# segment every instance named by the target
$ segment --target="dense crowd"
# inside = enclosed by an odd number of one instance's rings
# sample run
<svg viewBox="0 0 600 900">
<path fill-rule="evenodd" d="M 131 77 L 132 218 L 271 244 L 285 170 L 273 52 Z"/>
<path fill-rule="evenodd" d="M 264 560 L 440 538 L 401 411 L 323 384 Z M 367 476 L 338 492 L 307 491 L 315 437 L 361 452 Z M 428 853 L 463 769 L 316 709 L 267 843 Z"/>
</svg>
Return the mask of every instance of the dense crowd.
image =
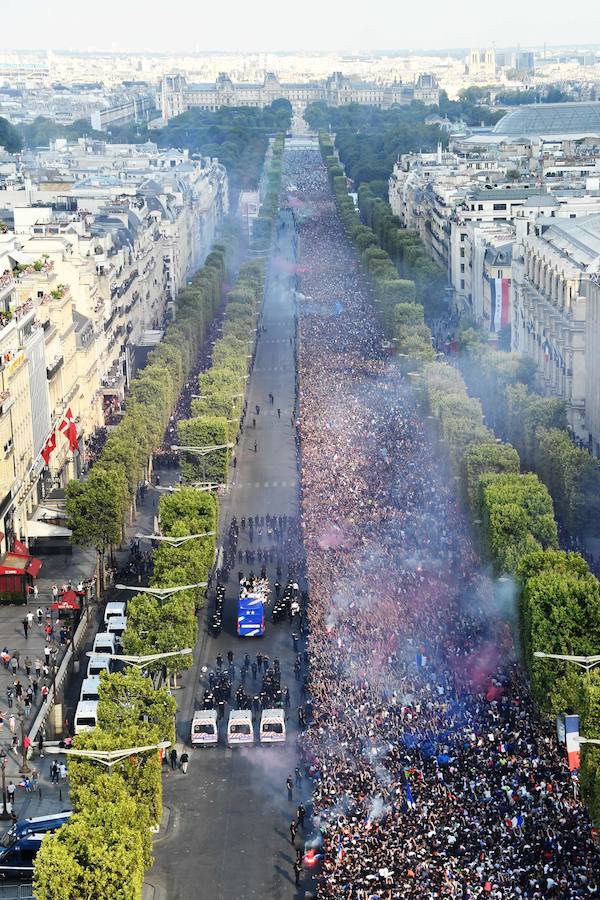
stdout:
<svg viewBox="0 0 600 900">
<path fill-rule="evenodd" d="M 516 659 L 508 616 L 513 598 L 502 595 L 481 569 L 449 477 L 434 450 L 408 386 L 380 349 L 380 334 L 368 292 L 334 206 L 318 150 L 287 149 L 283 176 L 294 188 L 295 218 L 299 223 L 300 372 L 303 520 L 309 590 L 309 723 L 300 740 L 307 768 L 313 778 L 313 820 L 322 855 L 316 896 L 338 900 L 390 900 L 394 898 L 576 898 L 598 894 L 599 859 L 588 818 L 552 728 L 537 717 Z"/>
</svg>

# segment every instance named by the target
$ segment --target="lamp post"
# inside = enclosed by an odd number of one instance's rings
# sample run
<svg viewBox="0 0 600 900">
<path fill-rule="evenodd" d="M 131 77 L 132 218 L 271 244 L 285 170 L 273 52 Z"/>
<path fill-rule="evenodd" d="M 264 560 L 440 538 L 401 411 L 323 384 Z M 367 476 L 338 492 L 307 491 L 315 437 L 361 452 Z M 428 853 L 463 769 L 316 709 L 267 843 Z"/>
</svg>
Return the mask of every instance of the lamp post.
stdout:
<svg viewBox="0 0 600 900">
<path fill-rule="evenodd" d="M 554 654 L 541 651 L 534 651 L 533 656 L 537 658 L 562 660 L 563 661 L 571 662 L 588 672 L 600 663 L 600 655 L 586 656 L 580 656 L 565 654 Z"/>
<path fill-rule="evenodd" d="M 226 449 L 224 450 L 232 449 L 235 445 L 232 443 L 225 443 L 220 445 L 200 446 L 191 446 L 171 445 L 171 450 L 175 452 L 195 453 L 201 456 L 202 460 L 202 472 L 203 482 L 206 482 L 206 456 L 211 453 L 216 451 Z"/>
<path fill-rule="evenodd" d="M 136 534 L 136 538 L 154 541 L 165 542 L 177 548 L 189 540 L 200 539 L 217 535 L 215 531 L 210 531 L 200 534 L 192 534 L 179 537 L 165 536 L 158 534 L 144 535 L 146 534 Z"/>
<path fill-rule="evenodd" d="M 5 821 L 11 819 L 11 815 L 7 809 L 6 778 L 5 772 L 7 760 L 7 753 L 3 748 L 0 752 L 1 766 L 2 790 L 2 801 L 3 807 L 0 813 L 0 819 Z"/>
<path fill-rule="evenodd" d="M 68 756 L 74 756 L 100 763 L 106 766 L 111 771 L 113 766 L 133 755 L 154 750 L 162 750 L 166 749 L 171 745 L 171 741 L 163 741 L 156 744 L 115 750 L 89 750 L 73 748 L 61 748 L 56 746 L 46 747 L 48 753 L 57 754 L 64 754 Z"/>
<path fill-rule="evenodd" d="M 116 584 L 114 589 L 121 590 L 128 590 L 137 593 L 147 593 L 160 600 L 164 600 L 181 591 L 204 587 L 208 587 L 208 582 L 202 582 L 193 584 L 162 588 L 144 587 L 146 586 Z"/>
<path fill-rule="evenodd" d="M 31 770 L 27 761 L 27 754 L 29 743 L 26 744 L 25 723 L 23 715 L 20 719 L 21 737 L 22 759 L 19 771 L 20 774 L 26 775 L 30 774 Z"/>
<path fill-rule="evenodd" d="M 596 739 L 586 738 L 580 735 L 579 735 L 577 739 L 580 744 L 586 744 L 600 746 L 600 739 Z"/>
<path fill-rule="evenodd" d="M 88 657 L 92 658 L 107 658 L 123 662 L 140 669 L 144 668 L 149 664 L 165 658 L 193 653 L 192 648 L 186 648 L 181 650 L 171 651 L 141 656 L 112 654 L 102 654 L 91 651 L 87 653 Z"/>
</svg>

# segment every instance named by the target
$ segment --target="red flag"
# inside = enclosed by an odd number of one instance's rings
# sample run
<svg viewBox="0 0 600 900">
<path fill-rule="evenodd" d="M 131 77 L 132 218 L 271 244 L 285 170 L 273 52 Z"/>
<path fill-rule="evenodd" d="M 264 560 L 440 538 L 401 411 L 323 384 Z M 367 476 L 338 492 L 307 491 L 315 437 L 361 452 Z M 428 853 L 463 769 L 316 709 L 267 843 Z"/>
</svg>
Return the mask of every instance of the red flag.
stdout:
<svg viewBox="0 0 600 900">
<path fill-rule="evenodd" d="M 44 460 L 46 466 L 48 466 L 50 457 L 52 453 L 56 448 L 56 434 L 54 430 L 53 430 L 47 440 L 41 452 L 42 457 Z"/>
<path fill-rule="evenodd" d="M 73 452 L 79 449 L 77 434 L 77 428 L 73 418 L 71 408 L 69 407 L 66 412 L 63 419 L 59 425 L 58 428 L 69 441 L 69 449 Z"/>
</svg>

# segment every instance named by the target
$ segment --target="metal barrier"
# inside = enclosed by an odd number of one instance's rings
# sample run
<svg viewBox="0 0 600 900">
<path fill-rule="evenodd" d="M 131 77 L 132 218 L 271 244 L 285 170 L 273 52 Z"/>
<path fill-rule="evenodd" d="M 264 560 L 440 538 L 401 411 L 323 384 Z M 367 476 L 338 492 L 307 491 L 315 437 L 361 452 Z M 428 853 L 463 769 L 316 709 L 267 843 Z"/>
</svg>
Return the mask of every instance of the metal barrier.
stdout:
<svg viewBox="0 0 600 900">
<path fill-rule="evenodd" d="M 0 882 L 0 900 L 34 900 L 33 886 L 31 882 L 23 883 L 7 884 Z"/>
</svg>

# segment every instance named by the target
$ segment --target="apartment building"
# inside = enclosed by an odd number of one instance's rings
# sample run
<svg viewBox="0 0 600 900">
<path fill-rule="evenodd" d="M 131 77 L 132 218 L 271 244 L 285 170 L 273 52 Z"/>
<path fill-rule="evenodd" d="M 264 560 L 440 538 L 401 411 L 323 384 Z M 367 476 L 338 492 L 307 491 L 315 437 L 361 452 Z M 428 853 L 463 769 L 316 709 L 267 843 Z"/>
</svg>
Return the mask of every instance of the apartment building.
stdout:
<svg viewBox="0 0 600 900">
<path fill-rule="evenodd" d="M 165 325 L 174 314 L 176 293 L 207 255 L 228 206 L 227 174 L 217 160 L 190 160 L 186 152 L 158 151 L 154 145 L 132 146 L 58 142 L 53 147 L 25 159 L 26 174 L 21 183 L 0 193 L 0 216 L 6 229 L 0 236 L 0 553 L 16 539 L 26 541 L 34 509 L 51 490 L 77 476 L 85 465 L 86 441 L 96 429 L 118 417 L 127 386 L 148 346 L 159 340 Z M 49 187 L 44 175 L 58 172 L 68 180 L 68 189 Z"/>
</svg>

